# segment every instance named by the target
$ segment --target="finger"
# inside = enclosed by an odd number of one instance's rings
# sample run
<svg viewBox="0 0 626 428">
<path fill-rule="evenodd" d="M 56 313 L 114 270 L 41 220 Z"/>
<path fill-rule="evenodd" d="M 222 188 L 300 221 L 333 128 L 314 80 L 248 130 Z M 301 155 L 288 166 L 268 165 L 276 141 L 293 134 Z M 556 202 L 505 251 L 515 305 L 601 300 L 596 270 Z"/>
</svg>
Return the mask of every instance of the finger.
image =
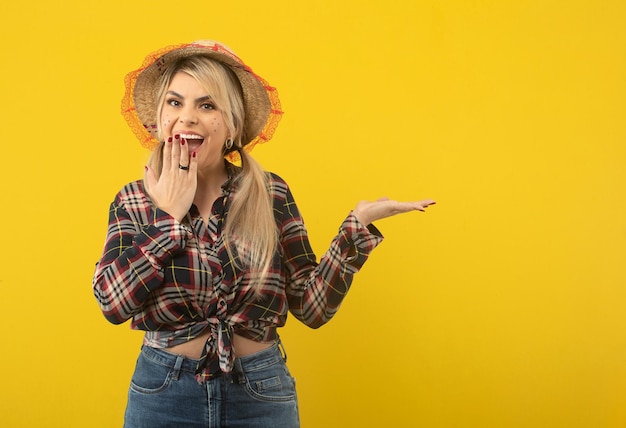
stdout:
<svg viewBox="0 0 626 428">
<path fill-rule="evenodd" d="M 181 144 L 180 135 L 176 134 L 173 139 L 173 141 L 171 147 L 171 168 L 179 169 L 180 161 L 180 156 Z"/>
<path fill-rule="evenodd" d="M 398 203 L 398 211 L 399 213 L 412 211 L 416 210 L 424 212 L 425 208 L 424 204 L 420 201 L 418 202 L 402 202 Z"/>
<path fill-rule="evenodd" d="M 189 158 L 189 169 L 188 173 L 193 174 L 193 177 L 195 177 L 197 173 L 198 164 L 197 155 L 195 151 L 194 151 Z"/>
<path fill-rule="evenodd" d="M 180 148 L 179 165 L 185 166 L 189 166 L 190 165 L 189 152 L 188 153 L 189 147 L 185 138 L 181 138 L 180 141 Z"/>
<path fill-rule="evenodd" d="M 156 186 L 156 179 L 154 174 L 152 170 L 149 166 L 145 166 L 144 181 L 145 186 L 147 191 L 150 192 L 150 190 L 155 184 Z"/>
<path fill-rule="evenodd" d="M 432 205 L 436 204 L 437 203 L 433 200 L 423 200 L 425 201 L 420 201 L 419 204 L 421 208 L 420 211 L 425 211 L 426 208 Z"/>
<path fill-rule="evenodd" d="M 168 139 L 164 142 L 163 149 L 162 157 L 163 165 L 163 171 L 168 171 L 171 167 L 171 157 L 172 141 L 172 137 L 168 137 Z"/>
</svg>

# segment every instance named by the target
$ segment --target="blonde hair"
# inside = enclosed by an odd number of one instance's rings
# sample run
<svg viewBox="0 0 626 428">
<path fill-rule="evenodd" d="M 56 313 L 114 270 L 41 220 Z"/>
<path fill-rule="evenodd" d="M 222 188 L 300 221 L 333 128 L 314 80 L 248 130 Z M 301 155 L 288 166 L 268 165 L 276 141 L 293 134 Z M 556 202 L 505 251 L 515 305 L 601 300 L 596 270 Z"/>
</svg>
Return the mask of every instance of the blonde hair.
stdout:
<svg viewBox="0 0 626 428">
<path fill-rule="evenodd" d="M 243 148 L 242 141 L 249 141 L 248 136 L 243 135 L 245 115 L 242 90 L 236 75 L 227 67 L 212 59 L 201 55 L 196 55 L 176 61 L 164 72 L 158 89 L 157 104 L 157 124 L 160 141 L 162 134 L 160 117 L 167 90 L 175 74 L 179 72 L 187 73 L 198 81 L 212 98 L 223 117 L 226 126 L 233 141 L 233 148 L 239 151 L 241 159 L 241 169 L 234 179 L 233 186 L 235 190 L 223 230 L 223 239 L 229 254 L 233 257 L 233 246 L 237 251 L 240 267 L 249 269 L 254 290 L 258 293 L 268 275 L 278 243 L 276 223 L 274 218 L 271 191 L 268 181 L 268 176 L 259 164 Z M 161 172 L 163 164 L 162 156 L 163 140 L 153 152 L 148 164 L 158 176 Z"/>
</svg>

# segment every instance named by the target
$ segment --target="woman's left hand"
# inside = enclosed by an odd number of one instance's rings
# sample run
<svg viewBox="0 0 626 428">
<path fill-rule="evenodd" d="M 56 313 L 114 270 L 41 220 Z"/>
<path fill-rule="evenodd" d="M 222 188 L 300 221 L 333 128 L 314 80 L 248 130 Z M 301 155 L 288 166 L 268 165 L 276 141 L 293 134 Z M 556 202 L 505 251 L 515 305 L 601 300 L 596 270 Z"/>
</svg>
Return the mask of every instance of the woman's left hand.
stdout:
<svg viewBox="0 0 626 428">
<path fill-rule="evenodd" d="M 435 201 L 429 199 L 413 202 L 399 202 L 385 197 L 374 201 L 360 201 L 352 212 L 359 221 L 366 226 L 375 221 L 383 218 L 390 217 L 395 215 L 412 211 L 424 211 L 427 207 L 436 203 Z"/>
</svg>

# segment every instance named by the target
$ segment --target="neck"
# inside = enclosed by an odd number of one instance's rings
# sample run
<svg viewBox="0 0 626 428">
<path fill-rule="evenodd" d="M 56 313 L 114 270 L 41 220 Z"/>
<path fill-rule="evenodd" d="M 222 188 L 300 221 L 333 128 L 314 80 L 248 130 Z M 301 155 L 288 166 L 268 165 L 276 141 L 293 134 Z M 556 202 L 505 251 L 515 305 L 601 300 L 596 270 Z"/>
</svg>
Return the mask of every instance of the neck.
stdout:
<svg viewBox="0 0 626 428">
<path fill-rule="evenodd" d="M 221 195 L 221 188 L 228 178 L 228 174 L 225 163 L 221 163 L 218 167 L 210 169 L 199 170 L 196 193 L 194 199 L 194 203 L 199 207 L 213 206 L 212 205 L 215 199 Z"/>
</svg>

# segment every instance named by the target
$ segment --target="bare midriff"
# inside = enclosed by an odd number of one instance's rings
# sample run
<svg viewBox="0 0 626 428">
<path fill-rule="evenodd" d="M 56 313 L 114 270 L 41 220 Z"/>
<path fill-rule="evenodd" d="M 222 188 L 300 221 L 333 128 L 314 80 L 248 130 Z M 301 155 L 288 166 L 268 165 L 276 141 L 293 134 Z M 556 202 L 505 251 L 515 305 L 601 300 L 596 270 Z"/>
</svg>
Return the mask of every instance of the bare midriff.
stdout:
<svg viewBox="0 0 626 428">
<path fill-rule="evenodd" d="M 210 334 L 209 330 L 204 333 L 188 342 L 171 347 L 166 349 L 168 352 L 188 357 L 194 359 L 199 359 Z M 235 352 L 235 357 L 241 357 L 259 352 L 272 346 L 275 342 L 258 342 L 248 339 L 234 333 L 232 342 Z"/>
</svg>

